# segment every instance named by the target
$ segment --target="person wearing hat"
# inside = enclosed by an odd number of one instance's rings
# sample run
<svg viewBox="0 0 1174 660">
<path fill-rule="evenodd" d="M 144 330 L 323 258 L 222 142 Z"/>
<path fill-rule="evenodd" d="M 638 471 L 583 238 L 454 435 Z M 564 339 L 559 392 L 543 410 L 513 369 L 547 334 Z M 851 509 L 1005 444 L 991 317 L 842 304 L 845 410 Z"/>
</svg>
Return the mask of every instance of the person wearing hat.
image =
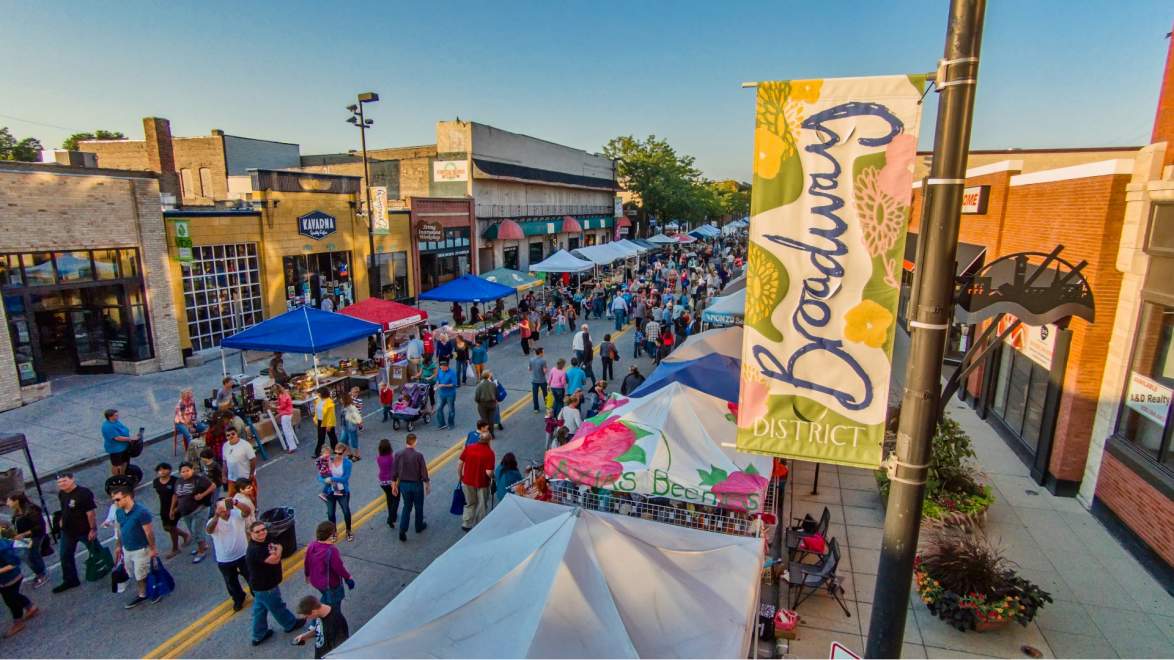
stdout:
<svg viewBox="0 0 1174 660">
<path fill-rule="evenodd" d="M 104 413 L 105 420 L 100 428 L 104 442 L 104 450 L 108 454 L 111 465 L 111 475 L 118 475 L 125 474 L 130 458 L 128 450 L 131 442 L 137 440 L 142 440 L 141 436 L 132 436 L 130 430 L 119 419 L 119 412 L 115 409 L 107 409 Z"/>
</svg>

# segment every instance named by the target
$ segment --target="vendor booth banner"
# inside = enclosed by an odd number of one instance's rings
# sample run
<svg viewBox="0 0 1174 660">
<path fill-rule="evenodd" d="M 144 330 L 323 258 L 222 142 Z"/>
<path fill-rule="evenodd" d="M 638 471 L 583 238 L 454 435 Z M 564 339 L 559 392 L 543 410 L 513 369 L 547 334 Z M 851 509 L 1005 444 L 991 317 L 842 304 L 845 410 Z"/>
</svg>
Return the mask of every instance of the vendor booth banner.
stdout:
<svg viewBox="0 0 1174 660">
<path fill-rule="evenodd" d="M 909 216 L 924 76 L 880 77 L 768 82 L 758 84 L 746 302 L 736 446 L 740 451 L 869 468 L 878 467 L 881 457 L 904 244 Z"/>
</svg>

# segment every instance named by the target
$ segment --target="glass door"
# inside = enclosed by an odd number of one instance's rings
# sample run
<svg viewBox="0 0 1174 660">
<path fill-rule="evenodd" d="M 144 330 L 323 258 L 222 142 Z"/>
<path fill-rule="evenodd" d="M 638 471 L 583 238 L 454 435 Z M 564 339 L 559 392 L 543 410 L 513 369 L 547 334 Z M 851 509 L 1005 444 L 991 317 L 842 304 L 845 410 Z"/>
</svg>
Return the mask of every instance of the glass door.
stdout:
<svg viewBox="0 0 1174 660">
<path fill-rule="evenodd" d="M 101 316 L 93 309 L 81 309 L 69 311 L 69 318 L 78 369 L 78 373 L 86 374 L 111 372 L 111 365 L 106 335 Z"/>
</svg>

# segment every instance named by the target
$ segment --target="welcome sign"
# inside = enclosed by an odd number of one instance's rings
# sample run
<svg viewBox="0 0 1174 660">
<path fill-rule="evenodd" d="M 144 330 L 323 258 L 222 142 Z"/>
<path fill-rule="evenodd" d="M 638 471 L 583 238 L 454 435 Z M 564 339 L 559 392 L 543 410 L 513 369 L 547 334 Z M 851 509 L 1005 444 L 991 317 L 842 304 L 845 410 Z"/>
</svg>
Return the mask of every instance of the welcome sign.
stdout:
<svg viewBox="0 0 1174 660">
<path fill-rule="evenodd" d="M 881 457 L 902 262 L 910 206 L 924 76 L 881 77 L 769 82 L 758 85 L 746 302 L 736 448 L 741 451 L 869 468 L 878 467 Z"/>
</svg>

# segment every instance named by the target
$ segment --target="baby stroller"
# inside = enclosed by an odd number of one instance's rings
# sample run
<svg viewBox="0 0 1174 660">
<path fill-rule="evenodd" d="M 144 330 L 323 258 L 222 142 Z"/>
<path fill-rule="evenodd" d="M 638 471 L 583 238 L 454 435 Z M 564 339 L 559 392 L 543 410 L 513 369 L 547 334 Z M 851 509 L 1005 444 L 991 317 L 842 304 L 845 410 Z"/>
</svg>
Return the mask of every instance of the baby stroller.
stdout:
<svg viewBox="0 0 1174 660">
<path fill-rule="evenodd" d="M 415 423 L 422 418 L 425 423 L 430 422 L 432 413 L 428 395 L 429 387 L 428 383 L 418 383 L 410 382 L 403 385 L 402 392 L 407 398 L 408 407 L 397 409 L 393 408 L 391 415 L 393 422 L 393 429 L 398 430 L 401 422 L 405 422 L 407 431 L 412 431 Z"/>
</svg>

